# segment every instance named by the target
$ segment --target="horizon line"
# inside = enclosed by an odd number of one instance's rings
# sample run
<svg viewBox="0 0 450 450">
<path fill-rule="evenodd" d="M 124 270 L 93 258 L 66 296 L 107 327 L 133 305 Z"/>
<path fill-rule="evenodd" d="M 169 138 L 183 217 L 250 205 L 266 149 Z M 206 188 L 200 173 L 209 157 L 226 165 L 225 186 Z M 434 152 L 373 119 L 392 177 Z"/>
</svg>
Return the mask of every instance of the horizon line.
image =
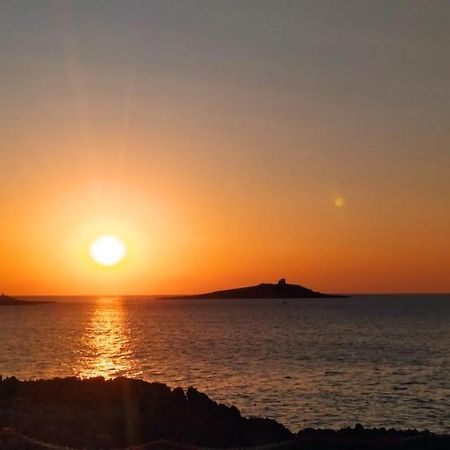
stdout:
<svg viewBox="0 0 450 450">
<path fill-rule="evenodd" d="M 201 295 L 203 294 L 198 292 L 191 294 L 181 293 L 169 294 L 171 293 L 161 294 L 150 294 L 146 293 L 132 294 L 128 293 L 124 294 L 113 293 L 93 294 L 19 294 L 9 294 L 3 291 L 3 294 L 14 297 L 28 297 L 26 298 L 35 297 L 159 297 L 161 298 L 180 295 L 180 296 L 189 295 L 195 296 L 196 295 Z M 355 296 L 360 295 L 450 295 L 450 291 L 408 291 L 403 291 L 391 292 L 387 291 L 367 292 L 336 292 L 334 291 L 330 294 L 345 295 L 351 295 Z"/>
</svg>

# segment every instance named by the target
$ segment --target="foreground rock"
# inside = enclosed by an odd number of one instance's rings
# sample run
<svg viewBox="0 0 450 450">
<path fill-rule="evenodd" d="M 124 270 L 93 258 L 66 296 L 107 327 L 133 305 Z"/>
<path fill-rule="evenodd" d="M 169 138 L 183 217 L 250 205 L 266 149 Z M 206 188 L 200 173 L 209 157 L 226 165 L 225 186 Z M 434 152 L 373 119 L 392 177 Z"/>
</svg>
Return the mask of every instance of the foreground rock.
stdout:
<svg viewBox="0 0 450 450">
<path fill-rule="evenodd" d="M 124 447 L 161 439 L 171 441 L 202 446 L 227 447 L 259 445 L 291 439 L 292 433 L 274 420 L 258 418 L 243 418 L 237 408 L 216 403 L 194 388 L 190 388 L 185 392 L 180 388 L 171 390 L 167 385 L 123 378 L 106 381 L 102 378 L 83 380 L 71 378 L 36 381 L 20 381 L 14 378 L 7 378 L 0 381 L 0 427 L 9 427 L 22 434 L 49 443 L 79 448 L 103 448 Z"/>
<path fill-rule="evenodd" d="M 361 425 L 336 431 L 306 429 L 295 435 L 274 420 L 242 417 L 237 409 L 216 403 L 203 394 L 192 388 L 185 391 L 179 388 L 171 390 L 167 385 L 123 378 L 106 381 L 101 378 L 82 380 L 72 378 L 24 382 L 13 378 L 0 378 L 0 450 L 40 450 L 85 449 L 174 450 L 191 450 L 204 447 L 231 448 L 254 446 L 261 449 L 303 450 L 450 450 L 450 436 L 442 436 L 414 430 L 401 431 L 380 429 L 364 429 Z"/>
<path fill-rule="evenodd" d="M 288 284 L 285 279 L 280 279 L 277 284 L 263 283 L 258 285 L 246 287 L 223 290 L 200 294 L 192 295 L 169 296 L 164 298 L 181 299 L 229 299 L 233 298 L 237 299 L 258 298 L 285 298 L 346 298 L 347 296 L 332 294 L 326 294 L 314 291 L 300 285 L 292 284 Z"/>
<path fill-rule="evenodd" d="M 291 449 L 307 450 L 450 450 L 450 436 L 446 435 L 437 435 L 427 431 L 386 429 L 382 428 L 378 429 L 367 429 L 358 424 L 353 428 L 346 428 L 338 430 L 323 430 L 307 429 L 303 430 L 298 433 L 296 443 L 298 447 L 293 446 Z"/>
</svg>

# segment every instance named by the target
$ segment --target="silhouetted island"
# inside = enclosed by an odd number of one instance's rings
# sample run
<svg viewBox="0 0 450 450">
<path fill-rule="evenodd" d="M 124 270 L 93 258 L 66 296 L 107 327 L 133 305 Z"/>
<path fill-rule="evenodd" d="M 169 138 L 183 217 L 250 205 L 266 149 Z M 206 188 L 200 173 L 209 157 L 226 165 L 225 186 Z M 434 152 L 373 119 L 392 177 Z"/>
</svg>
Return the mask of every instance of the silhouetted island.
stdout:
<svg viewBox="0 0 450 450">
<path fill-rule="evenodd" d="M 2 293 L 1 295 L 0 293 L 0 306 L 25 306 L 41 304 L 53 303 L 55 302 L 49 301 L 41 301 L 33 300 L 28 301 L 22 300 L 8 296 Z"/>
<path fill-rule="evenodd" d="M 186 390 L 179 388 L 172 389 L 163 384 L 123 378 L 105 381 L 102 377 L 82 380 L 75 378 L 29 381 L 0 377 L 0 449 L 5 450 L 28 450 L 97 449 L 128 448 L 134 450 L 192 450 L 206 447 L 228 448 L 260 446 L 255 448 L 287 450 L 411 450 L 416 449 L 442 450 L 450 448 L 450 436 L 433 434 L 427 431 L 383 429 L 365 429 L 360 425 L 335 431 L 307 429 L 294 433 L 274 420 L 266 418 L 244 418 L 236 407 L 216 403 L 206 395 L 191 387 Z"/>
<path fill-rule="evenodd" d="M 326 294 L 309 289 L 300 285 L 292 284 L 288 284 L 283 277 L 276 284 L 264 283 L 258 285 L 217 291 L 206 293 L 191 295 L 168 296 L 163 298 L 182 299 L 229 299 L 234 298 L 238 299 L 259 298 L 290 298 L 294 299 L 299 298 L 347 298 L 349 296 L 333 294 Z"/>
</svg>

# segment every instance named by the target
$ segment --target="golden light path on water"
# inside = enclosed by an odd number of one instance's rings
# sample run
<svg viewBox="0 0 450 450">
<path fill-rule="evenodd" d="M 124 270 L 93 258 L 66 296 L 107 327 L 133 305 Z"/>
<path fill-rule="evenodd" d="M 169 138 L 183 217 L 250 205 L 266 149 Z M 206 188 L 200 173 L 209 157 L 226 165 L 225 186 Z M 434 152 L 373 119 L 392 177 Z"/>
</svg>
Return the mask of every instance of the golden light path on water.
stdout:
<svg viewBox="0 0 450 450">
<path fill-rule="evenodd" d="M 107 378 L 122 376 L 138 376 L 142 374 L 137 365 L 132 346 L 131 332 L 127 323 L 126 312 L 120 298 L 103 297 L 95 300 L 91 317 L 82 340 L 83 354 L 80 354 L 78 375 L 83 378 L 100 376 Z"/>
</svg>

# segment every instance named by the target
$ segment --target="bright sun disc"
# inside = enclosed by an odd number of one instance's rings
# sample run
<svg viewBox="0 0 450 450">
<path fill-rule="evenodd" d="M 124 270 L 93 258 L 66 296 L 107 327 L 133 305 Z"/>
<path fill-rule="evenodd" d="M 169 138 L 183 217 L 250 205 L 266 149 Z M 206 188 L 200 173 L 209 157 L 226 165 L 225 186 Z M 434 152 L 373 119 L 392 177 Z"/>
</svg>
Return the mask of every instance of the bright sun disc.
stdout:
<svg viewBox="0 0 450 450">
<path fill-rule="evenodd" d="M 124 257 L 126 253 L 126 246 L 122 239 L 113 235 L 104 235 L 96 239 L 90 246 L 90 255 L 94 261 L 101 265 L 108 266 L 112 266 L 120 262 Z"/>
</svg>

